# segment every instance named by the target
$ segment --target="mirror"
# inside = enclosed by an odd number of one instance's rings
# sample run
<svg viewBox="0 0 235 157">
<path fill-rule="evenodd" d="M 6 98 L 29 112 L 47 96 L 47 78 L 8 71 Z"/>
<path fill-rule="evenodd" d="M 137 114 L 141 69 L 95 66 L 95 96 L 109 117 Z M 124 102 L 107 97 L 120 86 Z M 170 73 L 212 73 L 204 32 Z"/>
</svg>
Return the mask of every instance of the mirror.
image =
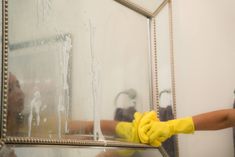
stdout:
<svg viewBox="0 0 235 157">
<path fill-rule="evenodd" d="M 47 157 L 59 157 L 57 156 L 64 157 L 105 157 L 110 156 L 114 157 L 133 156 L 144 157 L 142 156 L 157 157 L 162 157 L 161 153 L 156 149 L 151 149 L 131 148 L 127 149 L 127 148 L 115 148 L 109 147 L 111 148 L 93 147 L 79 147 L 81 148 L 73 147 L 61 147 L 57 146 L 49 147 L 19 147 L 13 146 L 9 147 L 5 146 L 0 150 L 0 156 L 3 157 L 42 157 L 40 156 Z"/>
<path fill-rule="evenodd" d="M 107 121 L 111 125 L 114 120 L 133 121 L 133 115 L 135 111 L 145 111 L 149 110 L 152 103 L 152 81 L 150 58 L 150 26 L 149 18 L 145 17 L 126 7 L 114 1 L 106 0 L 93 1 L 83 0 L 73 0 L 69 2 L 65 0 L 58 1 L 44 0 L 23 1 L 9 0 L 9 42 L 8 69 L 9 73 L 8 102 L 7 133 L 7 137 L 33 137 L 88 140 L 123 140 L 116 137 L 114 128 L 110 130 L 104 127 Z"/>
<path fill-rule="evenodd" d="M 132 121 L 134 112 L 138 111 L 142 112 L 152 109 L 159 110 L 168 103 L 157 102 L 166 94 L 170 94 L 168 101 L 173 102 L 171 108 L 175 109 L 174 102 L 174 90 L 172 70 L 172 63 L 169 47 L 163 40 L 170 34 L 166 32 L 167 24 L 165 20 L 169 15 L 164 10 L 168 1 L 136 1 L 134 5 L 128 5 L 124 6 L 120 4 L 133 4 L 135 2 L 123 0 L 128 3 L 119 0 L 114 1 L 106 0 L 95 1 L 79 0 L 73 0 L 69 2 L 65 0 L 57 1 L 45 0 L 23 1 L 9 0 L 9 39 L 8 72 L 3 78 L 8 74 L 8 92 L 3 91 L 8 94 L 7 107 L 7 116 L 2 127 L 4 138 L 21 137 L 55 139 L 73 139 L 80 140 L 105 142 L 106 140 L 123 141 L 115 132 L 116 121 Z M 157 25 L 163 30 L 162 35 L 153 37 L 158 30 Z M 159 54 L 158 63 L 161 70 L 156 69 L 156 58 Z M 160 47 L 154 48 L 159 39 Z M 145 7 L 155 12 L 146 12 Z M 153 26 L 155 15 L 157 24 Z M 163 14 L 156 15 L 163 10 Z M 158 83 L 156 76 L 160 78 Z"/>
</svg>

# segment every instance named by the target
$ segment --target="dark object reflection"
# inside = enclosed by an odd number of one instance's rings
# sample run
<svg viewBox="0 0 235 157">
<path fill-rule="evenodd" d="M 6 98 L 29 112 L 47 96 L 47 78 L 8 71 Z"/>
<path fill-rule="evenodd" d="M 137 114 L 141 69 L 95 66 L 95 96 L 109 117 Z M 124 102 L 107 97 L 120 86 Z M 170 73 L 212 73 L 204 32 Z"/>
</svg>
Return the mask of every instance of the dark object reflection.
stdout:
<svg viewBox="0 0 235 157">
<path fill-rule="evenodd" d="M 175 152 L 176 148 L 176 138 L 177 137 L 173 136 L 172 137 L 168 139 L 164 142 L 163 141 L 162 145 L 167 152 L 170 157 L 174 157 L 176 156 Z M 160 107 L 159 113 L 159 117 L 161 121 L 165 121 L 174 119 L 173 113 L 172 111 L 172 107 L 170 106 L 166 106 L 168 107 Z"/>
</svg>

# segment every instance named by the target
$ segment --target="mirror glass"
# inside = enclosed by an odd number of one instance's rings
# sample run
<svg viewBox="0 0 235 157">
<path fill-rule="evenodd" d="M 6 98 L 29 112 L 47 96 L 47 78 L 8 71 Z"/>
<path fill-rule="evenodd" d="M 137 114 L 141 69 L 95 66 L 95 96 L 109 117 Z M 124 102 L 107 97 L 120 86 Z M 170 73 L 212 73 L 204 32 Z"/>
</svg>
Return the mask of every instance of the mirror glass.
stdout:
<svg viewBox="0 0 235 157">
<path fill-rule="evenodd" d="M 115 120 L 128 121 L 132 121 L 134 112 L 149 110 L 149 106 L 152 100 L 150 95 L 151 79 L 150 75 L 151 67 L 149 63 L 150 44 L 149 35 L 149 19 L 137 13 L 115 1 L 105 0 L 94 1 L 92 0 L 62 0 L 58 1 L 48 0 L 33 0 L 29 1 L 25 0 L 20 1 L 14 0 L 9 0 L 9 41 L 10 45 L 9 54 L 9 77 L 7 131 L 7 136 L 59 138 L 72 138 L 98 140 L 103 140 L 107 138 L 113 139 L 115 133 L 115 129 L 105 127 L 106 121 L 111 127 Z"/>
<path fill-rule="evenodd" d="M 175 118 L 174 115 L 174 108 L 172 86 L 172 74 L 171 67 L 172 69 L 172 64 L 171 57 L 172 59 L 171 49 L 171 45 L 170 41 L 171 41 L 169 16 L 170 18 L 169 12 L 169 8 L 167 4 L 155 18 L 156 22 L 156 31 L 157 51 L 157 62 L 158 66 L 157 75 L 158 76 L 159 104 L 160 108 L 159 109 L 159 117 L 161 121 L 165 121 L 170 120 Z M 177 156 L 176 153 L 177 146 L 176 143 L 176 137 L 173 136 L 164 142 L 162 145 L 168 153 L 170 157 L 174 157 Z"/>
<path fill-rule="evenodd" d="M 0 151 L 0 156 L 9 157 L 42 157 L 40 156 L 47 157 L 109 157 L 124 157 L 122 156 L 129 157 L 142 157 L 146 156 L 153 157 L 162 157 L 161 153 L 156 149 L 142 149 L 134 148 L 136 149 L 115 148 L 109 147 L 111 148 L 88 147 L 90 148 L 82 147 L 84 148 L 70 147 L 60 147 L 56 146 L 52 147 L 17 147 L 11 146 L 13 147 L 8 147 L 4 146 Z"/>
</svg>

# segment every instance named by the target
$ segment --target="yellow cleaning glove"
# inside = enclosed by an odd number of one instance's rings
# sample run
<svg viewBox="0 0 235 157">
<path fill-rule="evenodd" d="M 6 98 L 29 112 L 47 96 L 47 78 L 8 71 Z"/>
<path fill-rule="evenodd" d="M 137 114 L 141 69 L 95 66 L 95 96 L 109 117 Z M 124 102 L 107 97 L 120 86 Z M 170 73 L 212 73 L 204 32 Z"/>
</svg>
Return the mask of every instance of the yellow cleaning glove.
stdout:
<svg viewBox="0 0 235 157">
<path fill-rule="evenodd" d="M 195 129 L 194 123 L 192 117 L 185 117 L 187 118 L 182 118 L 178 119 L 170 120 L 166 122 L 171 128 L 172 133 L 175 134 L 183 133 L 185 134 L 194 133 Z"/>
<path fill-rule="evenodd" d="M 188 133 L 193 133 L 195 129 L 194 127 L 194 123 L 193 122 L 192 117 L 187 117 L 185 118 L 184 118 L 172 120 L 165 122 L 153 122 L 151 125 L 151 127 L 147 133 L 149 140 L 150 145 L 155 146 L 160 146 L 162 142 L 163 142 L 169 138 L 173 135 L 181 133 L 190 134 Z"/>
<path fill-rule="evenodd" d="M 150 111 L 152 112 L 145 112 L 142 118 L 139 123 L 138 128 L 138 133 L 141 143 L 149 144 L 149 135 L 148 137 L 147 133 L 151 127 L 151 124 L 154 122 L 160 122 L 158 118 L 157 117 L 157 113 L 154 111 Z"/>
<path fill-rule="evenodd" d="M 149 140 L 150 145 L 159 147 L 161 144 L 163 142 L 169 138 L 173 135 L 177 134 L 182 133 L 186 134 L 193 133 L 195 129 L 194 127 L 194 123 L 193 122 L 192 117 L 188 117 L 184 118 L 172 120 L 165 122 L 156 122 L 152 123 L 151 128 L 147 133 Z M 160 142 L 160 145 L 159 144 Z"/>
<path fill-rule="evenodd" d="M 138 127 L 141 117 L 142 119 L 143 114 L 142 114 L 138 112 L 137 111 L 134 115 L 134 119 L 133 122 L 119 122 L 116 126 L 115 130 L 117 135 L 122 138 L 129 142 L 132 142 L 139 143 L 140 141 L 138 134 Z"/>
<path fill-rule="evenodd" d="M 162 142 L 169 138 L 173 135 L 181 133 L 193 133 L 195 129 L 194 127 L 194 123 L 193 122 L 192 117 L 188 117 L 179 119 L 171 120 L 165 122 L 161 122 L 157 119 L 156 115 L 157 114 L 153 111 L 144 115 L 141 120 L 139 126 L 139 133 L 140 139 L 142 143 L 147 143 L 153 146 L 160 146 Z"/>
</svg>

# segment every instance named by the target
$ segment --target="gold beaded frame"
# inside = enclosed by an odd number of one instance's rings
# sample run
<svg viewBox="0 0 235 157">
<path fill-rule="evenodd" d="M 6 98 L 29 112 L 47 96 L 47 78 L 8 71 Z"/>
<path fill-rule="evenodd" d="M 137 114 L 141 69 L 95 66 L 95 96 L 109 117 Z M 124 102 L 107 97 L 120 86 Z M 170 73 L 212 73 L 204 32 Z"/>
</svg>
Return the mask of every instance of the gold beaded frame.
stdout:
<svg viewBox="0 0 235 157">
<path fill-rule="evenodd" d="M 6 144 L 27 145 L 57 145 L 80 146 L 93 146 L 109 147 L 144 148 L 144 149 L 153 148 L 152 146 L 142 144 L 113 141 L 99 141 L 68 139 L 56 139 L 38 138 L 16 137 L 7 137 L 7 103 L 8 81 L 8 52 L 9 48 L 8 39 L 8 0 L 2 0 L 2 61 L 1 68 L 2 72 L 1 79 L 1 120 L 0 125 L 1 129 L 0 134 L 0 147 Z M 155 18 L 162 9 L 167 6 L 169 7 L 170 41 L 171 65 L 171 74 L 172 78 L 171 81 L 172 85 L 173 105 L 173 110 L 174 118 L 176 118 L 176 105 L 175 89 L 174 66 L 173 38 L 172 7 L 172 0 L 164 0 L 160 6 L 153 12 L 151 12 L 144 8 L 133 3 L 128 0 L 114 0 L 133 10 L 149 19 L 149 24 L 151 43 L 151 55 L 150 53 L 151 61 L 151 66 L 152 68 L 150 73 L 152 79 L 150 80 L 152 85 L 151 90 L 152 105 L 150 107 L 151 110 L 159 111 L 159 97 L 158 93 L 157 64 L 157 54 L 156 25 Z M 164 157 L 168 156 L 167 152 L 165 151 L 163 147 L 156 148 L 161 152 Z M 178 157 L 178 138 L 176 138 L 177 152 Z"/>
<path fill-rule="evenodd" d="M 2 78 L 1 91 L 1 105 L 2 103 L 1 110 L 1 140 L 4 141 L 3 139 L 6 137 L 7 127 L 7 100 L 8 82 L 8 43 L 8 2 L 7 0 L 3 0 L 2 3 L 2 75 L 1 80 Z"/>
</svg>

